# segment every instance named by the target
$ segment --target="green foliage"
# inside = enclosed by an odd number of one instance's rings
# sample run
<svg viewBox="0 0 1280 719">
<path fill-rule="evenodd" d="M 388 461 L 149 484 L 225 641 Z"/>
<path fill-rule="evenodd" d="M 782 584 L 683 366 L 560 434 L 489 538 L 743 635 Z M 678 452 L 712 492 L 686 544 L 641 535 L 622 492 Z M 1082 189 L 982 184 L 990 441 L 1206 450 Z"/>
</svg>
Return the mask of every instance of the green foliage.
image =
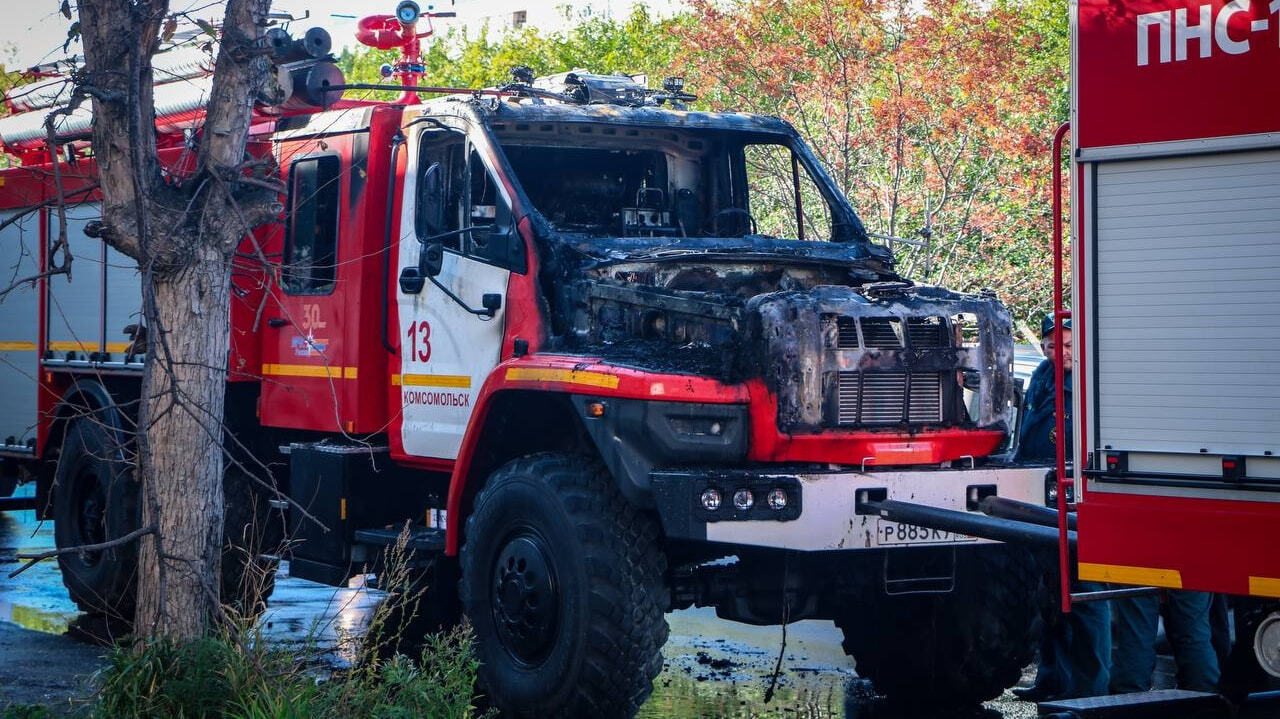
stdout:
<svg viewBox="0 0 1280 719">
<path fill-rule="evenodd" d="M 264 647 L 257 637 L 246 643 L 230 635 L 187 641 L 162 640 L 139 648 L 116 648 L 101 676 L 101 689 L 91 716 L 106 719 L 152 719 L 226 717 L 237 719 L 295 719 L 330 716 L 357 716 L 375 719 L 457 719 L 474 715 L 473 696 L 477 667 L 468 630 L 462 629 L 427 638 L 420 661 L 398 654 L 384 662 L 370 661 L 323 678 L 293 653 Z M 2 719 L 20 719 L 44 716 L 18 708 L 7 710 Z"/>
<path fill-rule="evenodd" d="M 615 72 L 646 73 L 658 78 L 669 73 L 679 48 L 676 32 L 685 19 L 654 19 L 643 5 L 637 5 L 630 16 L 621 22 L 596 18 L 556 33 L 546 34 L 532 27 L 496 34 L 483 27 L 473 38 L 455 28 L 428 43 L 422 54 L 425 72 L 421 81 L 424 85 L 470 88 L 490 87 L 510 81 L 510 69 L 519 65 L 530 66 L 539 76 L 583 68 L 599 73 Z M 379 70 L 384 63 L 394 63 L 398 51 L 354 51 L 346 50 L 338 61 L 350 83 L 383 83 Z"/>
<path fill-rule="evenodd" d="M 217 635 L 190 641 L 161 640 L 132 647 L 115 647 L 99 677 L 100 690 L 91 715 L 97 719 L 188 719 L 226 717 L 233 719 L 297 719 L 338 716 L 378 719 L 463 719 L 474 715 L 473 699 L 478 668 L 469 627 L 463 626 L 413 642 L 400 635 L 412 631 L 406 607 L 417 607 L 429 587 L 417 581 L 407 527 L 387 553 L 379 580 L 388 593 L 370 618 L 368 630 L 358 642 L 352 666 L 330 673 L 307 662 L 307 651 L 292 651 L 268 646 L 256 629 L 253 618 L 230 616 Z M 416 661 L 397 650 L 414 645 Z"/>
<path fill-rule="evenodd" d="M 53 715 L 48 707 L 41 705 L 12 705 L 0 710 L 0 719 L 51 719 Z"/>
<path fill-rule="evenodd" d="M 139 719 L 153 717 L 214 717 L 223 715 L 238 691 L 247 690 L 238 679 L 243 679 L 245 665 L 253 662 L 248 656 L 237 651 L 230 643 L 212 637 L 185 642 L 162 640 L 139 650 L 123 647 L 114 650 L 104 671 L 100 698 L 94 712 L 95 717 L 135 717 Z"/>
</svg>

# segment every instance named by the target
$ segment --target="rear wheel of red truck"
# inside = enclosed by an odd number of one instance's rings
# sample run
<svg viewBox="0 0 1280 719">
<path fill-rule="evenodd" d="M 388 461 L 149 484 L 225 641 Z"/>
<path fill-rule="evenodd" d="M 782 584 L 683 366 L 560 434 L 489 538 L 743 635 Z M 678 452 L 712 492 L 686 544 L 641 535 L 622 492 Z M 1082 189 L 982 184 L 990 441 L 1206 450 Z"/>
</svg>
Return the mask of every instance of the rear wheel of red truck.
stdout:
<svg viewBox="0 0 1280 719">
<path fill-rule="evenodd" d="M 139 488 L 126 451 L 127 437 L 109 426 L 101 413 L 77 419 L 68 426 L 55 474 L 53 493 L 54 531 L 57 548 L 64 549 L 104 543 L 129 534 L 140 526 Z M 274 588 L 275 563 L 261 555 L 276 552 L 283 539 L 282 521 L 269 512 L 266 492 L 260 491 L 243 471 L 231 466 L 224 481 L 225 499 L 224 543 L 221 581 L 222 601 L 235 607 L 246 617 L 258 616 Z M 104 615 L 121 622 L 131 623 L 136 602 L 137 540 L 94 552 L 67 552 L 57 556 L 63 580 L 72 599 L 83 612 Z"/>
<path fill-rule="evenodd" d="M 1048 600 L 1042 572 L 1030 550 L 1008 544 L 959 547 L 955 551 L 955 584 L 952 592 L 937 594 L 886 595 L 883 590 L 852 604 L 854 609 L 836 621 L 844 633 L 844 650 L 855 658 L 857 674 L 871 680 L 877 692 L 885 696 L 891 704 L 915 708 L 965 707 L 996 697 L 1019 680 L 1022 669 L 1032 662 L 1042 629 L 1042 611 Z"/>
<path fill-rule="evenodd" d="M 647 698 L 662 664 L 660 649 L 667 639 L 665 561 L 658 549 L 657 522 L 633 509 L 624 499 L 601 464 L 590 457 L 540 453 L 514 460 L 495 471 L 478 497 L 468 522 L 461 554 L 461 598 L 475 635 L 483 693 L 506 715 L 520 717 L 630 717 Z"/>
<path fill-rule="evenodd" d="M 56 545 L 60 549 L 100 544 L 125 536 L 138 527 L 138 490 L 118 434 L 93 416 L 72 421 L 66 433 L 56 471 L 53 489 Z M 72 600 L 85 612 L 97 613 L 132 622 L 136 590 L 137 546 L 135 541 L 109 548 L 90 552 L 67 552 L 57 556 L 63 580 Z"/>
</svg>

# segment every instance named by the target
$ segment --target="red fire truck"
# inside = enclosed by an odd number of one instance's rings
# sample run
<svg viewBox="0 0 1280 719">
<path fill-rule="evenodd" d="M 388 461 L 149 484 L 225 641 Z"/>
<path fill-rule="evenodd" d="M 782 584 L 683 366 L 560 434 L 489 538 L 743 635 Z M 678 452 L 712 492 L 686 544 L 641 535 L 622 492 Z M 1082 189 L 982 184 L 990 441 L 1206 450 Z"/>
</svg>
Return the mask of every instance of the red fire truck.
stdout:
<svg viewBox="0 0 1280 719">
<path fill-rule="evenodd" d="M 1072 312 L 1065 312 L 1060 291 L 1056 312 L 1073 320 L 1074 340 L 1074 480 L 1064 472 L 1062 534 L 1066 536 L 1067 481 L 1078 487 L 1078 575 L 1083 579 L 1137 586 L 1201 590 L 1258 598 L 1280 598 L 1280 364 L 1273 353 L 1280 336 L 1280 92 L 1273 77 L 1280 64 L 1280 1 L 1082 0 L 1073 6 L 1071 154 Z M 1280 604 L 1242 601 L 1236 616 L 1238 642 L 1253 642 L 1262 668 L 1280 678 Z M 1060 555 L 1065 566 L 1069 558 L 1065 541 Z M 1064 605 L 1073 601 L 1063 584 Z"/>
<path fill-rule="evenodd" d="M 418 88 L 418 45 L 426 22 L 413 2 L 402 2 L 395 14 L 362 20 L 359 37 L 372 46 L 405 50 L 385 74 L 407 85 L 397 102 L 357 100 L 370 86 L 344 84 L 313 32 L 300 44 L 273 30 L 296 94 L 285 107 L 258 109 L 251 151 L 275 158 L 288 187 L 283 222 L 247 241 L 235 261 L 226 425 L 235 454 L 247 448 L 257 461 L 238 462 L 277 486 L 289 529 L 292 575 L 337 585 L 370 568 L 407 522 L 431 590 L 422 611 L 436 625 L 465 612 L 475 630 L 485 692 L 517 716 L 631 715 L 650 693 L 672 608 L 712 606 L 727 619 L 766 625 L 814 617 L 835 619 L 862 675 L 902 704 L 955 704 L 987 699 L 1015 683 L 1034 651 L 1048 589 L 1029 549 L 995 540 L 1057 541 L 1054 530 L 985 516 L 994 501 L 1045 506 L 1047 469 L 1005 461 L 1016 401 L 1010 315 L 991 293 L 963 294 L 916 284 L 896 273 L 890 249 L 872 242 L 853 208 L 794 129 L 776 118 L 692 111 L 678 77 L 654 91 L 632 77 L 575 72 L 539 79 L 522 67 L 505 86 L 476 92 Z M 127 461 L 143 363 L 137 266 L 82 231 L 98 211 L 87 109 L 57 118 L 52 147 L 43 124 L 65 86 L 55 79 L 9 93 L 12 116 L 0 120 L 0 143 L 21 165 L 0 173 L 0 269 L 18 279 L 74 261 L 72 274 L 47 276 L 7 294 L 0 305 L 0 450 L 5 474 L 35 481 L 37 511 L 55 521 L 59 546 L 79 546 L 121 536 L 137 526 L 136 489 Z M 156 90 L 157 132 L 171 182 L 188 173 L 209 71 L 199 64 L 169 68 Z M 59 556 L 70 595 L 86 610 L 124 612 L 132 600 L 133 552 L 127 547 Z M 229 510 L 228 538 L 243 537 L 244 512 Z M 242 500 L 228 485 L 229 508 Z"/>
</svg>

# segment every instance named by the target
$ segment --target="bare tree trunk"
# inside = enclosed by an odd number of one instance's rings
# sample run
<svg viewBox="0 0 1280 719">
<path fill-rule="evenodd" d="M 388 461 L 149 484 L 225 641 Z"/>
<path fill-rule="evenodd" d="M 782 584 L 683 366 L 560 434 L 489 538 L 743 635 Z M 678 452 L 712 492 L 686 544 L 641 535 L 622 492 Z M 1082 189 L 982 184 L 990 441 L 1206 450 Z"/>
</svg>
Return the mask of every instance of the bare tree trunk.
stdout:
<svg viewBox="0 0 1280 719">
<path fill-rule="evenodd" d="M 194 637 L 203 633 L 219 609 L 219 568 L 223 523 L 223 418 L 229 342 L 230 272 L 232 254 L 247 232 L 279 215 L 278 187 L 263 175 L 267 164 L 247 161 L 246 148 L 254 98 L 269 94 L 266 51 L 260 42 L 271 0 L 227 0 L 213 84 L 193 175 L 163 182 L 155 137 L 151 61 L 169 14 L 168 0 L 81 0 L 79 7 L 87 64 L 78 91 L 93 98 L 94 120 L 93 144 L 103 195 L 103 220 L 90 231 L 138 262 L 143 271 L 144 317 L 147 327 L 147 362 L 143 382 L 137 441 L 143 524 L 157 529 L 141 541 L 135 631 L 143 637 Z"/>
<path fill-rule="evenodd" d="M 140 556 L 135 630 L 146 636 L 198 636 L 218 611 L 218 570 L 223 522 L 223 467 L 221 419 L 223 415 L 229 333 L 229 263 L 219 248 L 201 248 L 196 263 L 169 276 L 151 278 L 147 305 L 149 357 L 144 380 L 139 461 L 143 482 L 142 526 L 157 526 L 157 533 L 142 540 Z"/>
</svg>

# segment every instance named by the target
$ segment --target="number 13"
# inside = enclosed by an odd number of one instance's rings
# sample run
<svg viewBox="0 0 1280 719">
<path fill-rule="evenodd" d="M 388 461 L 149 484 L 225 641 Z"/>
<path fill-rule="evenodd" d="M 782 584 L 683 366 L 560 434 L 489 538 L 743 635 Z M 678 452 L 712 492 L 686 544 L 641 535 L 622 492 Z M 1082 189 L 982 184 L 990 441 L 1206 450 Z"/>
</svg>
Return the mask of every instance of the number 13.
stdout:
<svg viewBox="0 0 1280 719">
<path fill-rule="evenodd" d="M 427 321 L 423 320 L 410 324 L 407 331 L 410 343 L 410 356 L 424 363 L 429 360 L 431 353 L 431 346 L 430 342 L 431 328 Z"/>
</svg>

